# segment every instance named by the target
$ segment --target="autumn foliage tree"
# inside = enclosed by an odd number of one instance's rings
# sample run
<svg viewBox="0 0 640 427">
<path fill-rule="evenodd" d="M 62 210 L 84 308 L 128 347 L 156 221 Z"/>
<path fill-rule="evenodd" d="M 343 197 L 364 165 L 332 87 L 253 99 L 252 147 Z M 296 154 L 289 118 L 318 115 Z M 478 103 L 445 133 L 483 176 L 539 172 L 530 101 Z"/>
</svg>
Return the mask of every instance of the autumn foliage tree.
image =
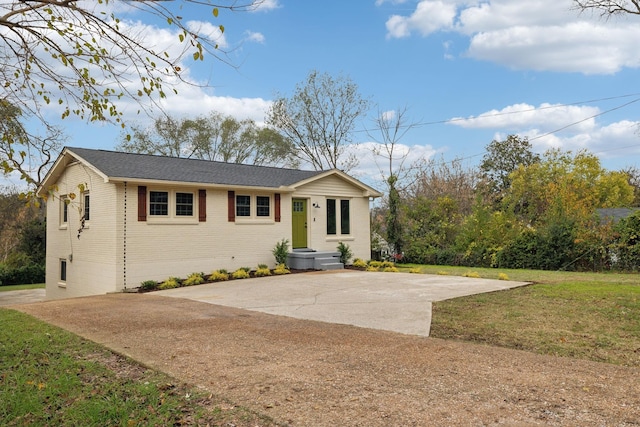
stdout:
<svg viewBox="0 0 640 427">
<path fill-rule="evenodd" d="M 152 1 L 97 0 L 93 1 L 62 0 L 30 1 L 17 0 L 4 2 L 0 6 L 0 75 L 0 101 L 33 120 L 41 122 L 43 128 L 52 129 L 47 115 L 53 113 L 64 119 L 71 116 L 90 121 L 109 121 L 125 127 L 123 114 L 117 103 L 127 100 L 136 103 L 142 111 L 150 112 L 160 101 L 176 91 L 174 84 L 187 81 L 182 72 L 184 59 L 203 60 L 206 55 L 224 60 L 217 41 L 224 30 L 224 25 L 204 25 L 196 26 L 182 18 L 174 2 Z M 14 171 L 22 174 L 39 165 L 33 165 L 29 168 L 17 167 L 15 161 L 25 150 L 22 129 L 4 127 L 2 141 L 7 146 L 0 159 L 5 173 Z M 120 18 L 131 11 L 144 13 L 173 30 L 175 41 L 163 47 L 147 34 L 149 27 L 136 26 L 135 22 Z M 210 18 L 216 20 L 221 10 L 248 10 L 256 7 L 261 1 L 222 1 L 217 5 L 207 1 L 183 0 L 192 7 L 203 9 Z M 29 175 L 30 185 L 38 183 Z"/>
</svg>

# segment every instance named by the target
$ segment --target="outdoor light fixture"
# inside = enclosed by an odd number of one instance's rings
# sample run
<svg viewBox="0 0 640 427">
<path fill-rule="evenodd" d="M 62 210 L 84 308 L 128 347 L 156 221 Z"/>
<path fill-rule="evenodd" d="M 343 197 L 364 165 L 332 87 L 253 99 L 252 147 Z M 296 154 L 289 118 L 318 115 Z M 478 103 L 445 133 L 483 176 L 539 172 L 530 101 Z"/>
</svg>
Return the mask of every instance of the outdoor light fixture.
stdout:
<svg viewBox="0 0 640 427">
<path fill-rule="evenodd" d="M 316 208 L 320 208 L 320 205 L 317 203 L 313 203 L 313 207 Z"/>
</svg>

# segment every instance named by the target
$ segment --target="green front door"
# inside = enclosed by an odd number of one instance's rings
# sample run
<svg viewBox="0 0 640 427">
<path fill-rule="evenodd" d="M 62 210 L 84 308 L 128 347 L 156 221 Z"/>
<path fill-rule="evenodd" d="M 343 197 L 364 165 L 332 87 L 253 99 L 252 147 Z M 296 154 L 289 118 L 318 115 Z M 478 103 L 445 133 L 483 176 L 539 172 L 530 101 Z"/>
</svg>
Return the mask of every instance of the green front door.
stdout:
<svg viewBox="0 0 640 427">
<path fill-rule="evenodd" d="M 307 199 L 292 199 L 292 245 L 293 249 L 302 248 L 307 248 Z"/>
</svg>

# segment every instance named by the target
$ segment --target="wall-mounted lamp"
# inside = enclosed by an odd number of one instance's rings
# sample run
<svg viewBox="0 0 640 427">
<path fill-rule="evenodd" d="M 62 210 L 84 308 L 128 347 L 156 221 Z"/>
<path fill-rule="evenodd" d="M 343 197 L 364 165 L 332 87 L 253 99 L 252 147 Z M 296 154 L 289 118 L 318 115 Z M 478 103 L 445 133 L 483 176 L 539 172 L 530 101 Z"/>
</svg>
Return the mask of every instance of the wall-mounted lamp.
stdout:
<svg viewBox="0 0 640 427">
<path fill-rule="evenodd" d="M 317 203 L 313 203 L 313 207 L 316 208 L 320 208 L 320 205 Z"/>
</svg>

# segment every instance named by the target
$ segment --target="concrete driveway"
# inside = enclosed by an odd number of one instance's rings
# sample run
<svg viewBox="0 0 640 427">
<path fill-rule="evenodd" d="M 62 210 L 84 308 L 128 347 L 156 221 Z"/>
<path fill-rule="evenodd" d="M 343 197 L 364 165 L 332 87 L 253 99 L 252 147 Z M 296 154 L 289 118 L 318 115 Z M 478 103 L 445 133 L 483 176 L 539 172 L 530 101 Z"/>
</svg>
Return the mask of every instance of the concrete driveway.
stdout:
<svg viewBox="0 0 640 427">
<path fill-rule="evenodd" d="M 28 290 L 6 291 L 0 292 L 0 307 L 13 305 L 20 304 L 24 304 L 44 301 L 45 297 L 45 289 L 32 289 Z"/>
<path fill-rule="evenodd" d="M 415 335 L 428 336 L 430 331 L 432 302 L 469 295 L 490 292 L 522 286 L 527 282 L 520 282 L 447 276 L 400 273 L 365 272 L 352 270 L 313 272 L 215 283 L 154 292 L 153 295 L 186 299 L 296 318 L 351 325 Z"/>
</svg>

